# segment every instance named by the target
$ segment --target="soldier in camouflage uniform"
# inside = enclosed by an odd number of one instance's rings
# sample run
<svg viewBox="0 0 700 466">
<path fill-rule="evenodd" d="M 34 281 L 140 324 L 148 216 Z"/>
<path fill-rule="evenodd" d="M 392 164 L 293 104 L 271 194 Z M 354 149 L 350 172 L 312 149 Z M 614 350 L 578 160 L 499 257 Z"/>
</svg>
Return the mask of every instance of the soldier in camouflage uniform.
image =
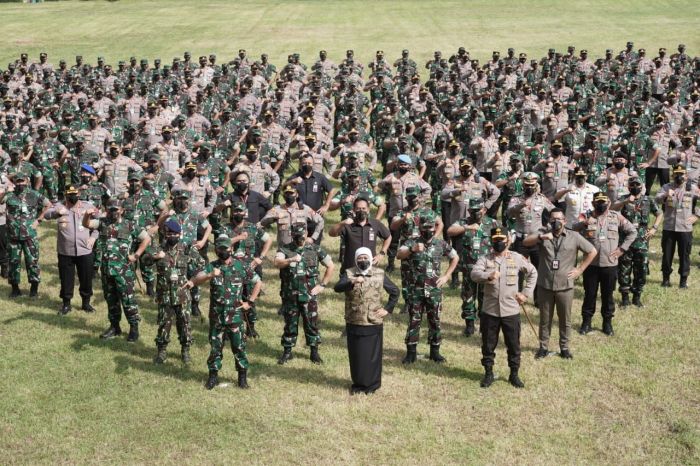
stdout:
<svg viewBox="0 0 700 466">
<path fill-rule="evenodd" d="M 427 313 L 429 328 L 430 359 L 438 363 L 444 363 L 445 359 L 439 352 L 441 341 L 440 316 L 443 296 L 441 288 L 448 282 L 450 276 L 457 266 L 459 258 L 457 252 L 446 241 L 439 239 L 436 233 L 436 215 L 431 212 L 421 216 L 419 221 L 420 227 L 420 238 L 407 240 L 399 249 L 396 257 L 402 261 L 408 261 L 413 280 L 413 285 L 410 290 L 409 324 L 405 340 L 407 348 L 407 354 L 403 360 L 403 364 L 410 364 L 415 362 L 420 329 L 423 314 Z M 449 267 L 444 275 L 440 275 L 440 264 L 442 256 L 450 259 Z"/>
<path fill-rule="evenodd" d="M 45 124 L 41 124 L 38 128 L 38 132 L 39 136 L 34 143 L 31 161 L 43 175 L 42 186 L 43 194 L 53 202 L 57 201 L 60 193 L 59 180 L 59 160 L 67 153 L 67 149 L 59 142 L 53 138 L 47 137 L 49 127 Z"/>
<path fill-rule="evenodd" d="M 9 192 L 0 192 L 0 202 L 6 203 L 7 227 L 7 233 L 9 245 L 9 270 L 8 281 L 12 288 L 10 299 L 21 296 L 19 285 L 20 281 L 21 255 L 24 254 L 25 262 L 30 289 L 30 297 L 37 297 L 40 280 L 39 257 L 39 241 L 37 235 L 38 224 L 42 222 L 45 213 L 52 204 L 40 193 L 28 187 L 28 176 L 22 172 L 17 172 L 11 180 L 14 184 L 14 189 Z"/>
<path fill-rule="evenodd" d="M 246 220 L 247 210 L 245 203 L 241 201 L 233 201 L 227 200 L 224 204 L 230 204 L 231 212 L 231 223 L 223 226 L 220 234 L 230 237 L 234 248 L 234 256 L 252 267 L 258 276 L 262 279 L 262 261 L 267 255 L 272 245 L 272 237 L 260 227 Z M 253 302 L 247 314 L 247 336 L 254 338 L 259 336 L 255 328 L 257 317 L 256 307 Z M 252 284 L 246 283 L 243 292 L 243 300 L 249 298 L 252 291 Z"/>
<path fill-rule="evenodd" d="M 248 388 L 247 377 L 248 361 L 245 346 L 245 314 L 257 298 L 262 286 L 261 280 L 248 265 L 233 256 L 232 251 L 231 238 L 223 235 L 215 240 L 216 259 L 205 266 L 203 274 L 188 282 L 185 286 L 189 289 L 210 280 L 210 314 L 215 315 L 215 323 L 211 326 L 209 338 L 211 349 L 207 363 L 209 371 L 209 377 L 206 385 L 206 389 L 211 389 L 218 385 L 218 372 L 221 368 L 222 352 L 225 337 L 230 341 L 238 374 L 238 386 L 242 388 Z M 246 301 L 242 295 L 245 283 L 253 284 L 253 289 Z"/>
<path fill-rule="evenodd" d="M 318 294 L 324 290 L 331 278 L 334 269 L 334 265 L 330 256 L 316 244 L 307 244 L 307 223 L 294 223 L 291 228 L 292 242 L 285 246 L 280 246 L 274 261 L 274 266 L 281 270 L 281 291 L 283 303 L 283 314 L 285 322 L 284 331 L 281 341 L 284 351 L 278 361 L 279 364 L 284 364 L 292 358 L 292 349 L 295 345 L 298 333 L 299 315 L 302 317 L 307 346 L 311 348 L 310 357 L 311 361 L 316 364 L 323 363 L 317 350 L 321 340 L 318 325 Z M 323 278 L 319 280 L 319 263 L 323 264 L 326 268 Z"/>
<path fill-rule="evenodd" d="M 190 361 L 189 349 L 193 341 L 190 323 L 190 293 L 182 288 L 188 280 L 196 276 L 205 265 L 205 261 L 191 243 L 181 242 L 181 225 L 176 221 L 170 220 L 165 222 L 164 242 L 160 245 L 154 245 L 152 253 L 145 253 L 141 261 L 149 266 L 154 262 L 157 271 L 156 294 L 156 301 L 158 305 L 158 328 L 155 340 L 158 352 L 154 360 L 155 364 L 163 364 L 167 358 L 167 346 L 170 341 L 170 334 L 174 315 L 179 340 L 181 345 L 181 360 L 187 365 Z"/>
<path fill-rule="evenodd" d="M 82 184 L 78 187 L 79 193 L 79 200 L 90 203 L 98 209 L 101 209 L 105 202 L 111 197 L 111 193 L 105 185 L 96 179 L 96 172 L 94 168 L 86 163 L 81 166 L 80 179 Z M 101 268 L 102 253 L 103 249 L 100 245 L 100 238 L 98 237 L 93 247 L 93 263 L 96 275 Z"/>
<path fill-rule="evenodd" d="M 122 334 L 120 324 L 122 309 L 131 328 L 126 341 L 133 342 L 138 341 L 140 316 L 134 292 L 134 284 L 135 278 L 134 263 L 138 261 L 150 243 L 151 238 L 146 230 L 138 227 L 133 221 L 124 219 L 123 210 L 116 199 L 111 199 L 106 204 L 107 216 L 99 219 L 95 218 L 95 210 L 87 211 L 83 219 L 83 226 L 98 231 L 101 242 L 103 263 L 102 261 L 101 277 L 104 296 L 108 307 L 109 328 L 101 334 L 101 338 L 109 339 Z M 140 241 L 139 245 L 135 252 L 131 254 L 133 242 Z"/>
<path fill-rule="evenodd" d="M 628 181 L 629 194 L 621 197 L 613 206 L 613 210 L 619 210 L 633 225 L 637 231 L 637 237 L 630 247 L 619 259 L 619 274 L 618 278 L 619 288 L 622 296 L 621 307 L 630 306 L 629 293 L 632 292 L 632 304 L 638 307 L 642 307 L 641 296 L 648 272 L 648 261 L 649 240 L 656 232 L 663 219 L 663 214 L 653 198 L 643 193 L 641 177 L 633 176 Z M 649 228 L 650 213 L 655 216 L 655 223 Z"/>
<path fill-rule="evenodd" d="M 460 266 L 463 276 L 461 291 L 462 307 L 462 318 L 466 323 L 464 334 L 468 337 L 475 333 L 475 321 L 477 317 L 477 300 L 480 311 L 483 300 L 483 291 L 470 277 L 471 271 L 478 258 L 490 253 L 490 232 L 492 228 L 500 226 L 500 222 L 486 215 L 486 208 L 482 199 L 470 199 L 468 217 L 460 219 L 448 228 L 448 236 L 453 237 L 461 237 L 462 245 L 461 249 Z"/>
</svg>

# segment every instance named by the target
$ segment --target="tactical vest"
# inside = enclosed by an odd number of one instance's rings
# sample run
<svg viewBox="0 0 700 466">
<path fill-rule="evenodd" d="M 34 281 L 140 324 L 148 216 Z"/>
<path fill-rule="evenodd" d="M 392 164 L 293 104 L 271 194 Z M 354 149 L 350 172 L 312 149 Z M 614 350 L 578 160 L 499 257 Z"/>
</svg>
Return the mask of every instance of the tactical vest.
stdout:
<svg viewBox="0 0 700 466">
<path fill-rule="evenodd" d="M 378 325 L 383 322 L 374 316 L 374 312 L 380 308 L 383 289 L 384 273 L 381 269 L 373 268 L 370 275 L 361 276 L 365 279 L 362 284 L 356 283 L 352 289 L 346 292 L 345 311 L 345 319 L 347 323 L 355 325 Z M 353 272 L 355 269 L 348 270 L 348 278 L 351 279 L 360 275 Z"/>
</svg>

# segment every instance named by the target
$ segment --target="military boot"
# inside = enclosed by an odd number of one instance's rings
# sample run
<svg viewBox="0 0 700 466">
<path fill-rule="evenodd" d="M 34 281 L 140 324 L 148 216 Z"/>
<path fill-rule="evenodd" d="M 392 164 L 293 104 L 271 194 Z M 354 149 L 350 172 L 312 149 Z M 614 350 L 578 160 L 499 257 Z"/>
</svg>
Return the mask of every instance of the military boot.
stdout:
<svg viewBox="0 0 700 466">
<path fill-rule="evenodd" d="M 122 331 L 119 324 L 115 324 L 110 324 L 110 327 L 103 332 L 100 336 L 100 338 L 105 339 L 109 339 L 113 338 L 122 334 Z"/>
<path fill-rule="evenodd" d="M 464 331 L 464 336 L 468 337 L 472 336 L 475 332 L 475 321 L 470 319 L 466 321 L 466 327 Z"/>
<path fill-rule="evenodd" d="M 94 307 L 91 305 L 90 301 L 90 297 L 84 297 L 83 296 L 82 301 L 81 309 L 87 313 L 94 313 L 95 311 Z"/>
<path fill-rule="evenodd" d="M 490 387 L 493 383 L 494 381 L 494 377 L 493 370 L 492 366 L 486 366 L 485 369 L 485 373 L 483 378 L 480 383 L 481 388 L 486 388 Z"/>
<path fill-rule="evenodd" d="M 614 332 L 612 324 L 612 318 L 604 318 L 603 321 L 603 328 L 602 330 L 605 335 L 609 336 L 613 336 Z"/>
<path fill-rule="evenodd" d="M 323 362 L 319 354 L 318 347 L 319 346 L 312 346 L 310 349 L 310 360 L 315 364 L 320 364 Z"/>
<path fill-rule="evenodd" d="M 38 295 L 38 291 L 39 283 L 37 282 L 31 282 L 30 286 L 30 290 L 29 297 L 32 298 L 36 298 Z"/>
<path fill-rule="evenodd" d="M 278 360 L 278 364 L 282 365 L 286 363 L 293 358 L 292 352 L 292 348 L 290 347 L 284 347 L 284 349 L 283 353 Z"/>
<path fill-rule="evenodd" d="M 679 288 L 682 289 L 686 289 L 688 288 L 687 281 L 687 276 L 682 276 L 681 278 L 680 276 Z"/>
<path fill-rule="evenodd" d="M 8 277 L 8 264 L 6 263 L 0 265 L 0 277 L 7 279 Z"/>
<path fill-rule="evenodd" d="M 591 317 L 585 316 L 584 316 L 579 330 L 579 334 L 584 335 L 588 334 L 592 330 L 591 325 Z"/>
<path fill-rule="evenodd" d="M 247 382 L 247 370 L 243 369 L 245 370 L 240 370 L 238 373 L 238 387 L 242 389 L 246 389 L 250 387 L 249 386 Z"/>
<path fill-rule="evenodd" d="M 390 273 L 394 271 L 395 269 L 394 262 L 394 258 L 389 258 L 387 264 L 385 271 L 386 273 Z"/>
<path fill-rule="evenodd" d="M 634 293 L 633 296 L 632 303 L 639 308 L 644 307 L 641 301 L 641 294 L 639 293 Z"/>
<path fill-rule="evenodd" d="M 630 304 L 629 293 L 627 292 L 623 292 L 622 294 L 621 307 L 626 307 L 630 306 L 631 302 Z"/>
<path fill-rule="evenodd" d="M 416 345 L 407 345 L 407 351 L 406 356 L 403 358 L 402 363 L 405 364 L 411 364 L 416 362 L 417 356 L 417 350 Z"/>
<path fill-rule="evenodd" d="M 214 370 L 210 370 L 209 373 L 208 381 L 206 382 L 205 387 L 209 390 L 213 389 L 213 388 L 219 384 L 218 377 L 218 371 Z"/>
<path fill-rule="evenodd" d="M 155 297 L 154 283 L 152 281 L 146 283 L 146 292 L 147 296 L 151 297 L 151 298 Z"/>
<path fill-rule="evenodd" d="M 511 369 L 510 374 L 508 379 L 510 384 L 517 388 L 524 388 L 525 385 L 519 377 L 518 373 L 518 369 Z"/>
<path fill-rule="evenodd" d="M 249 337 L 254 338 L 254 339 L 259 337 L 258 333 L 255 329 L 255 322 L 250 322 L 247 329 L 246 334 Z"/>
<path fill-rule="evenodd" d="M 404 304 L 401 309 L 399 313 L 400 314 L 404 314 L 408 313 L 408 309 L 409 307 L 408 303 L 404 303 Z"/>
<path fill-rule="evenodd" d="M 661 286 L 664 287 L 669 287 L 671 286 L 670 281 L 670 275 L 663 275 Z"/>
<path fill-rule="evenodd" d="M 446 360 L 440 353 L 440 345 L 438 344 L 434 344 L 430 346 L 430 354 L 429 359 L 439 364 L 445 362 Z"/>
<path fill-rule="evenodd" d="M 454 272 L 451 277 L 450 288 L 451 289 L 458 289 L 460 286 L 459 277 L 457 272 Z"/>
<path fill-rule="evenodd" d="M 16 298 L 22 296 L 22 293 L 19 287 L 19 284 L 11 284 L 12 290 L 11 288 L 11 293 L 9 294 L 9 298 Z"/>
<path fill-rule="evenodd" d="M 59 315 L 65 315 L 71 312 L 72 308 L 71 307 L 71 303 L 70 299 L 63 299 L 62 305 L 59 311 Z"/>
<path fill-rule="evenodd" d="M 191 307 L 191 315 L 194 317 L 201 317 L 201 312 L 199 308 L 199 303 L 197 302 L 192 302 Z"/>
<path fill-rule="evenodd" d="M 167 359 L 167 353 L 166 346 L 162 345 L 158 347 L 158 351 L 156 356 L 154 359 L 154 363 L 157 364 L 163 364 Z"/>
<path fill-rule="evenodd" d="M 130 329 L 127 337 L 127 341 L 130 342 L 135 342 L 138 340 L 139 336 L 139 332 L 138 323 L 135 323 L 130 325 Z"/>
<path fill-rule="evenodd" d="M 181 353 L 181 359 L 184 364 L 190 364 L 191 360 L 191 359 L 189 351 L 189 346 L 182 346 Z"/>
</svg>

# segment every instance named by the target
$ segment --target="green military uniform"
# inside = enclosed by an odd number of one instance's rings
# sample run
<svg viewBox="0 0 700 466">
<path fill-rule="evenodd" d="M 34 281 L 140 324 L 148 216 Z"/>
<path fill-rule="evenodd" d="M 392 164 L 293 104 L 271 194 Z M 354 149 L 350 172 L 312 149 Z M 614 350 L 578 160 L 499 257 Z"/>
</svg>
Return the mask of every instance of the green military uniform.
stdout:
<svg viewBox="0 0 700 466">
<path fill-rule="evenodd" d="M 646 283 L 646 278 L 649 272 L 648 267 L 649 239 L 645 239 L 648 231 L 656 232 L 656 226 L 648 227 L 650 214 L 658 217 L 661 211 L 654 199 L 646 195 L 637 195 L 635 200 L 629 201 L 630 195 L 624 195 L 620 200 L 623 204 L 621 211 L 622 215 L 630 221 L 637 231 L 637 237 L 630 247 L 619 260 L 619 274 L 618 278 L 619 288 L 622 295 L 622 306 L 629 305 L 629 293 L 632 292 L 634 305 L 641 306 L 640 296 Z M 635 176 L 629 180 L 630 189 L 636 184 L 641 192 L 641 179 Z"/>
<path fill-rule="evenodd" d="M 28 279 L 32 287 L 31 295 L 36 296 L 36 290 L 40 281 L 39 256 L 40 250 L 37 232 L 33 224 L 37 219 L 39 212 L 51 204 L 42 194 L 27 187 L 21 193 L 16 187 L 14 192 L 5 193 L 4 201 L 6 205 L 7 225 L 7 233 L 9 245 L 9 269 L 8 282 L 13 286 L 13 295 L 18 296 L 19 292 L 18 286 L 20 282 L 21 257 L 24 253 Z M 13 182 L 17 183 L 22 180 L 27 181 L 28 177 L 20 172 L 15 175 Z"/>
<path fill-rule="evenodd" d="M 155 340 L 158 350 L 158 355 L 155 362 L 160 363 L 164 362 L 167 355 L 166 348 L 169 342 L 173 318 L 175 316 L 178 335 L 182 350 L 183 362 L 189 362 L 189 348 L 193 340 L 190 323 L 190 294 L 183 287 L 187 281 L 193 277 L 205 266 L 205 262 L 197 250 L 193 248 L 191 243 L 186 243 L 180 240 L 181 226 L 175 221 L 166 221 L 165 226 L 165 240 L 162 245 L 157 245 L 152 248 L 153 253 L 144 254 L 143 259 L 148 266 L 153 261 L 157 272 L 156 285 L 156 302 L 158 306 L 158 328 Z M 170 241 L 170 237 L 175 240 L 174 244 Z"/>
<path fill-rule="evenodd" d="M 59 174 L 57 166 L 63 149 L 62 145 L 54 139 L 48 138 L 36 140 L 33 147 L 32 160 L 33 165 L 43 174 L 42 189 L 43 194 L 53 202 L 57 202 L 60 191 L 59 180 Z M 45 130 L 46 127 L 42 125 L 39 130 Z"/>
<path fill-rule="evenodd" d="M 79 200 L 88 202 L 99 209 L 111 196 L 109 189 L 102 183 L 94 179 L 95 169 L 89 165 L 85 164 L 81 166 L 81 184 L 79 187 Z M 101 239 L 98 237 L 93 247 L 94 265 L 95 271 L 100 270 L 102 261 L 102 254 Z"/>
</svg>

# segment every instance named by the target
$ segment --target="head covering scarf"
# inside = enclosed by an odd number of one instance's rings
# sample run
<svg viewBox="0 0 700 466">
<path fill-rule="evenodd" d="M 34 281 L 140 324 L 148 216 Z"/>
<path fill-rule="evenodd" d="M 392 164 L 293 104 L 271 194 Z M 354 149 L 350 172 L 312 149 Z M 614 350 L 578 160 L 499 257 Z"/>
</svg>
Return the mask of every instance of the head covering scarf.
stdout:
<svg viewBox="0 0 700 466">
<path fill-rule="evenodd" d="M 367 255 L 369 257 L 370 265 L 370 266 L 367 270 L 363 271 L 358 268 L 360 267 L 357 267 L 358 269 L 362 275 L 366 275 L 371 271 L 372 267 L 373 256 L 372 252 L 369 248 L 365 247 L 359 247 L 355 252 L 355 265 L 357 266 L 357 261 L 359 256 L 363 255 Z"/>
</svg>

